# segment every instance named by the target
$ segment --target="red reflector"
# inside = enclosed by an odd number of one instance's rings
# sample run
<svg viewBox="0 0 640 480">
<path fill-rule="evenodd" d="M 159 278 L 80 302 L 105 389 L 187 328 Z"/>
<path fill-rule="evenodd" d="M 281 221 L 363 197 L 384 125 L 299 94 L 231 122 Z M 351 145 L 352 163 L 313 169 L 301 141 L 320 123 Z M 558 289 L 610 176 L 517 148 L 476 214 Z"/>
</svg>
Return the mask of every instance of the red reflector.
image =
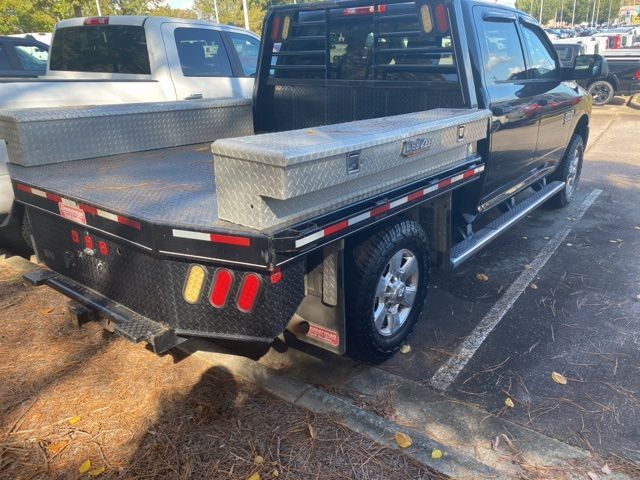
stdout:
<svg viewBox="0 0 640 480">
<path fill-rule="evenodd" d="M 371 216 L 375 217 L 389 210 L 390 208 L 390 204 L 388 203 L 375 208 L 371 211 Z"/>
<path fill-rule="evenodd" d="M 639 69 L 634 73 L 633 78 L 635 80 L 640 80 L 640 69 Z"/>
<path fill-rule="evenodd" d="M 438 183 L 438 188 L 444 188 L 450 185 L 451 185 L 452 181 L 451 178 L 449 178 L 444 180 L 443 180 Z"/>
<path fill-rule="evenodd" d="M 279 16 L 275 16 L 272 22 L 271 35 L 271 40 L 275 42 L 279 41 L 280 37 L 281 25 L 281 19 Z"/>
<path fill-rule="evenodd" d="M 229 270 L 223 269 L 219 269 L 216 273 L 213 282 L 210 300 L 211 305 L 217 308 L 222 308 L 226 303 L 233 281 L 233 275 Z"/>
<path fill-rule="evenodd" d="M 237 306 L 240 311 L 247 313 L 253 310 L 261 285 L 261 278 L 257 274 L 251 273 L 245 274 L 237 301 Z"/>
<path fill-rule="evenodd" d="M 446 9 L 444 5 L 441 3 L 436 5 L 435 10 L 436 18 L 436 22 L 437 28 L 439 32 L 444 33 L 448 31 L 448 18 Z"/>
<path fill-rule="evenodd" d="M 224 235 L 215 234 L 211 234 L 210 238 L 212 242 L 245 247 L 249 247 L 251 242 L 249 238 L 236 236 Z"/>
<path fill-rule="evenodd" d="M 386 13 L 388 8 L 388 6 L 384 4 L 380 4 L 382 5 L 378 5 L 378 12 L 381 13 Z"/>
<path fill-rule="evenodd" d="M 109 23 L 109 17 L 92 17 L 88 18 L 85 18 L 84 22 L 84 25 L 93 25 L 91 26 L 100 25 L 108 25 Z"/>
<path fill-rule="evenodd" d="M 276 268 L 271 274 L 271 283 L 274 284 L 279 283 L 282 279 L 283 278 L 282 271 L 280 268 Z"/>
<path fill-rule="evenodd" d="M 348 221 L 346 220 L 341 222 L 337 223 L 325 228 L 324 231 L 324 235 L 327 236 L 331 235 L 348 227 Z"/>
<path fill-rule="evenodd" d="M 346 16 L 361 15 L 366 15 L 374 13 L 374 6 L 364 6 L 362 7 L 345 8 L 342 15 Z"/>
<path fill-rule="evenodd" d="M 71 230 L 71 237 L 73 242 L 77 244 L 81 243 L 80 242 L 80 237 L 79 232 L 75 230 Z"/>
<path fill-rule="evenodd" d="M 88 235 L 87 234 L 84 238 L 84 241 L 86 248 L 91 249 L 95 248 L 94 247 L 93 239 Z"/>
<path fill-rule="evenodd" d="M 408 195 L 408 201 L 410 202 L 418 199 L 424 196 L 424 195 L 423 191 L 416 191 L 418 192 L 414 192 Z"/>
<path fill-rule="evenodd" d="M 108 247 L 104 241 L 100 241 L 98 245 L 98 246 L 100 252 L 103 256 L 107 256 L 109 252 Z"/>
<path fill-rule="evenodd" d="M 97 215 L 98 213 L 96 208 L 88 205 L 83 204 L 79 204 L 78 207 L 85 212 L 93 215 Z"/>
</svg>

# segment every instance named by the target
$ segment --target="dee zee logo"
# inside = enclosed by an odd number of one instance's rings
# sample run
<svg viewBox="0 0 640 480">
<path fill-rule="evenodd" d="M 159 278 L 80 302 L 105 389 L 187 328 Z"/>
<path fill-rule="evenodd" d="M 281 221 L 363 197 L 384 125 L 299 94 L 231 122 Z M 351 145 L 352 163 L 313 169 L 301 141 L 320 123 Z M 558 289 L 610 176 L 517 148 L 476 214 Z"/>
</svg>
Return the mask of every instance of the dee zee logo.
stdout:
<svg viewBox="0 0 640 480">
<path fill-rule="evenodd" d="M 427 151 L 432 147 L 433 143 L 433 139 L 429 138 L 419 137 L 411 140 L 407 140 L 403 142 L 402 150 L 401 154 L 404 156 L 411 156 Z"/>
</svg>

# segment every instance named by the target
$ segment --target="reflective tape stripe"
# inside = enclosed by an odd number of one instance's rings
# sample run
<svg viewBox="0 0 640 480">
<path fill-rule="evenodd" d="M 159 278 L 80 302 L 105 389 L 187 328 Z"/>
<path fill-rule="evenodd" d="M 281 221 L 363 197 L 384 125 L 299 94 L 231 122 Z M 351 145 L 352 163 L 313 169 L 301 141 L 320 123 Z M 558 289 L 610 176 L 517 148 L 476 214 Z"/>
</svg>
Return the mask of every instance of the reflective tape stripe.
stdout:
<svg viewBox="0 0 640 480">
<path fill-rule="evenodd" d="M 336 233 L 350 226 L 352 226 L 369 219 L 383 214 L 391 209 L 410 203 L 422 198 L 426 195 L 448 187 L 456 183 L 470 178 L 484 171 L 484 165 L 477 167 L 443 180 L 436 184 L 414 192 L 392 201 L 378 206 L 368 211 L 347 219 L 340 221 L 302 238 L 295 241 L 295 247 L 299 248 Z"/>
</svg>

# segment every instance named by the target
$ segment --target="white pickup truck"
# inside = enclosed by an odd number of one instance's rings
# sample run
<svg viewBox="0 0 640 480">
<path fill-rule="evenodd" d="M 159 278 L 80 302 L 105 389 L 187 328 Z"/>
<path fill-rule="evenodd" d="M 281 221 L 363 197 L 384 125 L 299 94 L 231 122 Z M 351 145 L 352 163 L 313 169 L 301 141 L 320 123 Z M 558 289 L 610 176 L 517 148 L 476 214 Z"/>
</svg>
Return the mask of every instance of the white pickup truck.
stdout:
<svg viewBox="0 0 640 480">
<path fill-rule="evenodd" d="M 59 22 L 54 32 L 46 75 L 30 81 L 0 81 L 0 109 L 152 102 L 204 98 L 251 97 L 260 41 L 258 36 L 241 28 L 194 20 L 139 16 L 114 16 L 110 17 L 75 18 Z"/>
<path fill-rule="evenodd" d="M 45 76 L 31 80 L 0 81 L 0 111 L 10 109 L 155 102 L 210 98 L 251 98 L 258 55 L 260 39 L 256 34 L 240 28 L 194 20 L 140 16 L 113 16 L 109 17 L 75 18 L 59 22 L 55 29 Z M 22 230 L 23 212 L 13 210 L 13 195 L 0 145 L 0 235 L 14 237 Z"/>
</svg>

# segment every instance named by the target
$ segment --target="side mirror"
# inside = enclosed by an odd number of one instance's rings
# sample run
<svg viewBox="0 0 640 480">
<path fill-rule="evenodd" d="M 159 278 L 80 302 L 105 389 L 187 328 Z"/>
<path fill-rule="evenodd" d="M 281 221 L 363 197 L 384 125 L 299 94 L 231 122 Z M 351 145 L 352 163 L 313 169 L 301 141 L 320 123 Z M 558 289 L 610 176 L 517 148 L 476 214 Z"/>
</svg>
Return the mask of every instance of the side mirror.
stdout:
<svg viewBox="0 0 640 480">
<path fill-rule="evenodd" d="M 609 72 L 607 61 L 603 56 L 595 54 L 589 55 L 578 55 L 575 59 L 573 68 L 564 68 L 562 71 L 562 80 L 580 80 L 600 78 L 605 77 Z"/>
</svg>

